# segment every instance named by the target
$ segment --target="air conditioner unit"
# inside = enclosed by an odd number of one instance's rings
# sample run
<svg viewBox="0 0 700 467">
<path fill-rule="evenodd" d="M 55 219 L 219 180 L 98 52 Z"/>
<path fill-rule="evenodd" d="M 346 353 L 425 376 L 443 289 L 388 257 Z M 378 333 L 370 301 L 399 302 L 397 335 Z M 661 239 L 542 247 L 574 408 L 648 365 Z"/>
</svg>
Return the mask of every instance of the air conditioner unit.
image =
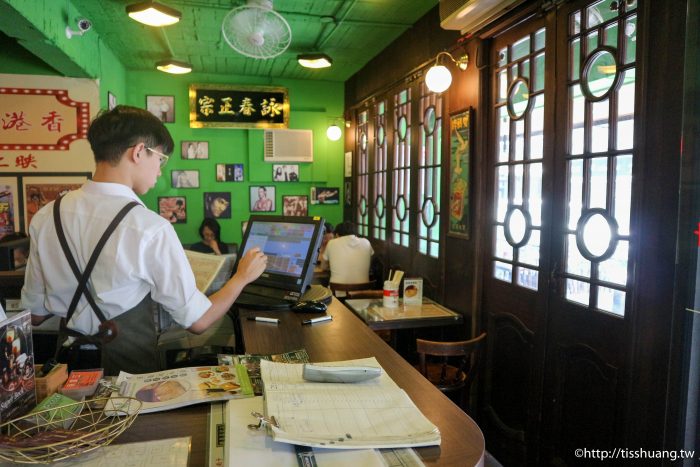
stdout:
<svg viewBox="0 0 700 467">
<path fill-rule="evenodd" d="M 268 130 L 264 130 L 264 161 L 269 162 L 313 162 L 313 135 L 311 130 L 273 129 Z"/>
<path fill-rule="evenodd" d="M 522 3 L 525 0 L 440 0 L 439 4 L 440 24 L 443 29 L 450 30 L 459 30 L 462 35 L 467 34 L 471 34 L 476 32 L 508 11 L 518 4 Z"/>
</svg>

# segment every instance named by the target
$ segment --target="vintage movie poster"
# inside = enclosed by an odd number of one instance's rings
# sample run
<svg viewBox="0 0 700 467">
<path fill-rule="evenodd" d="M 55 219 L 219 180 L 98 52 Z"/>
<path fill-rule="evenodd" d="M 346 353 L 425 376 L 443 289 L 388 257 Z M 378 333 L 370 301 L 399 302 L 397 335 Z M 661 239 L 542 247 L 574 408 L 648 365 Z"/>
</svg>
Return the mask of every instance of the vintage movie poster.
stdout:
<svg viewBox="0 0 700 467">
<path fill-rule="evenodd" d="M 450 205 L 448 231 L 447 235 L 469 239 L 469 176 L 470 154 L 470 109 L 450 115 L 450 180 L 449 191 L 450 197 L 449 201 Z"/>
<path fill-rule="evenodd" d="M 17 229 L 18 202 L 17 189 L 17 179 L 13 177 L 0 177 L 0 239 L 10 234 L 14 233 Z"/>
<path fill-rule="evenodd" d="M 25 232 L 27 232 L 33 216 L 44 206 L 67 192 L 80 188 L 87 179 L 87 177 L 23 177 L 24 187 L 25 219 Z"/>
</svg>

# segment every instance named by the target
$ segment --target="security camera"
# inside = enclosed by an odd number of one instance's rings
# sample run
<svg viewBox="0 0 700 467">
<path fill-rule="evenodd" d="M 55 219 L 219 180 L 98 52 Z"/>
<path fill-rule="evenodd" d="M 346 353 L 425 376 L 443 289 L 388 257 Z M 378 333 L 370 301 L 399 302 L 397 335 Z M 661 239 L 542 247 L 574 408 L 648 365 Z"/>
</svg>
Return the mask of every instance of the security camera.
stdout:
<svg viewBox="0 0 700 467">
<path fill-rule="evenodd" d="M 92 28 L 92 24 L 91 21 L 85 18 L 78 18 L 77 23 L 78 31 L 72 30 L 70 26 L 67 26 L 65 32 L 68 39 L 70 39 L 74 36 L 81 36 Z"/>
<path fill-rule="evenodd" d="M 78 19 L 77 24 L 80 31 L 85 32 L 89 31 L 91 29 L 92 25 L 91 21 L 85 18 L 80 18 L 82 19 Z"/>
</svg>

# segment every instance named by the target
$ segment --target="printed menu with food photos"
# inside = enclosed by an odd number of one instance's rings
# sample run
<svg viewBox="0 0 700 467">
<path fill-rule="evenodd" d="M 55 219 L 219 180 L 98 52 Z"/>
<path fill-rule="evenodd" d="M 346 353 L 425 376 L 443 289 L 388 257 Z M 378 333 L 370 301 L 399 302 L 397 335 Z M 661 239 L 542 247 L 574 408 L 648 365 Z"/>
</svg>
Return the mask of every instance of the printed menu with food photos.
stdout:
<svg viewBox="0 0 700 467">
<path fill-rule="evenodd" d="M 139 374 L 120 373 L 116 383 L 121 389 L 117 392 L 112 392 L 113 397 L 123 396 L 136 398 L 143 403 L 139 413 L 146 413 L 167 410 L 202 403 L 248 397 L 253 397 L 253 389 L 245 367 L 241 365 L 217 365 L 174 369 L 151 373 Z M 110 411 L 110 402 L 104 410 Z"/>
</svg>

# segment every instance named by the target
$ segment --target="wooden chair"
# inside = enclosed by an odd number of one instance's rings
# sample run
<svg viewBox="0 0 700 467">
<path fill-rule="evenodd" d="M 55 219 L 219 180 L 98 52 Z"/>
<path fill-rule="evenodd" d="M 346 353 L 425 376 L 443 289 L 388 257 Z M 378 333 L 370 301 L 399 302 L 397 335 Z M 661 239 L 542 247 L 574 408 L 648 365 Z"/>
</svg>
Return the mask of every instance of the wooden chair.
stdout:
<svg viewBox="0 0 700 467">
<path fill-rule="evenodd" d="M 458 403 L 463 409 L 467 409 L 468 396 L 471 383 L 476 375 L 479 365 L 481 349 L 485 342 L 486 334 L 484 331 L 480 336 L 466 341 L 446 342 L 441 342 L 416 339 L 416 347 L 419 358 L 418 370 L 433 384 L 444 393 L 449 395 L 458 393 Z M 430 361 L 427 356 L 441 357 L 438 362 Z M 455 366 L 449 363 L 450 359 L 459 359 L 459 364 Z"/>
<path fill-rule="evenodd" d="M 338 298 L 342 301 L 349 298 L 378 298 L 382 297 L 383 291 L 381 290 L 373 290 L 374 282 L 358 283 L 351 284 L 330 282 L 329 287 L 334 296 Z M 344 292 L 344 295 L 339 297 L 336 292 Z"/>
</svg>

